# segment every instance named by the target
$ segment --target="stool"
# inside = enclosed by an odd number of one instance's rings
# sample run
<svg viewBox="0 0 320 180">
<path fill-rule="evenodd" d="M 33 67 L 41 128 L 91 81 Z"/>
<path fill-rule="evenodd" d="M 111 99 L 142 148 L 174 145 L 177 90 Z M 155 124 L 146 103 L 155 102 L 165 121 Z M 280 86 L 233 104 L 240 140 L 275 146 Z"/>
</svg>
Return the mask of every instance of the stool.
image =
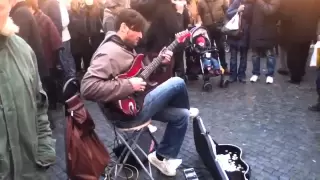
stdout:
<svg viewBox="0 0 320 180">
<path fill-rule="evenodd" d="M 125 147 L 122 152 L 117 161 L 115 166 L 110 170 L 111 173 L 114 168 L 115 170 L 114 178 L 116 179 L 119 175 L 127 161 L 130 154 L 132 154 L 137 161 L 140 165 L 144 172 L 148 175 L 151 180 L 153 180 L 150 162 L 148 162 L 147 168 L 139 158 L 135 151 L 136 150 L 140 151 L 147 159 L 147 155 L 148 156 L 144 151 L 138 144 L 138 141 L 141 135 L 151 122 L 151 120 L 148 121 L 136 127 L 123 129 L 124 128 L 119 128 L 115 127 L 114 130 L 117 137 L 119 137 L 120 143 L 124 144 L 126 146 Z M 136 135 L 134 135 L 130 138 L 127 140 L 123 137 L 122 133 L 124 132 L 136 132 Z M 119 170 L 117 170 L 117 165 L 121 163 Z"/>
<path fill-rule="evenodd" d="M 120 156 L 119 156 L 115 166 L 110 169 L 106 174 L 106 177 L 110 176 L 114 169 L 114 177 L 112 178 L 116 179 L 117 178 L 127 162 L 130 155 L 132 155 L 134 158 L 139 164 L 144 172 L 146 173 L 150 180 L 154 180 L 152 173 L 150 161 L 146 166 L 144 164 L 139 158 L 135 150 L 138 152 L 142 153 L 142 154 L 146 159 L 148 155 L 144 152 L 144 150 L 139 146 L 138 142 L 141 135 L 146 129 L 149 131 L 148 126 L 151 122 L 151 120 L 143 121 L 112 121 L 108 120 L 108 123 L 113 127 L 115 135 L 118 139 L 120 143 L 124 145 L 124 149 L 121 151 Z M 98 105 L 107 119 L 108 119 L 108 113 L 110 116 L 110 111 L 107 110 L 105 106 L 99 103 Z M 133 135 L 127 139 L 122 135 L 125 133 L 132 133 Z M 117 168 L 120 163 L 120 167 L 119 169 Z M 110 118 L 113 119 L 115 118 Z"/>
</svg>

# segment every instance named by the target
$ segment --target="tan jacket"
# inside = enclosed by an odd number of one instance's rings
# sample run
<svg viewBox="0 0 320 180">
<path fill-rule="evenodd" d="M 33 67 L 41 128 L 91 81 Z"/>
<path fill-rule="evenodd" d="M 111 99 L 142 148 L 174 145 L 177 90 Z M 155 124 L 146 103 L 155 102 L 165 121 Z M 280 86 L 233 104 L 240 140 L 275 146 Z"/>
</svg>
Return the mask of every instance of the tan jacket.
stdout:
<svg viewBox="0 0 320 180">
<path fill-rule="evenodd" d="M 191 0 L 187 7 L 188 7 L 188 10 L 191 24 L 193 25 L 196 24 L 201 23 L 201 19 L 199 15 L 197 7 L 198 5 L 198 0 Z"/>
<path fill-rule="evenodd" d="M 81 83 L 81 93 L 85 99 L 97 102 L 102 102 L 104 103 L 122 99 L 134 93 L 134 89 L 128 79 L 115 79 L 116 76 L 127 71 L 130 67 L 133 61 L 136 54 L 128 51 L 112 41 L 108 41 L 100 47 L 98 49 L 91 61 L 91 64 Z"/>
<path fill-rule="evenodd" d="M 216 23 L 223 23 L 225 18 L 225 12 L 228 7 L 228 1 L 226 0 L 199 0 L 198 5 L 198 12 L 201 18 L 202 22 L 203 25 L 207 26 L 212 25 Z"/>
</svg>

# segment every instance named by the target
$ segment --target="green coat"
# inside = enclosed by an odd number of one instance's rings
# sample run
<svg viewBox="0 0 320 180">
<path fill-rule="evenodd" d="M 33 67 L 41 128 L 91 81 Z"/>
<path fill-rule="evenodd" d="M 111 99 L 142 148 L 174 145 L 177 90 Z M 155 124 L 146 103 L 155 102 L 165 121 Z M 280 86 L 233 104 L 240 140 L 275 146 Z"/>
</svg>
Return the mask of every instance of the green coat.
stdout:
<svg viewBox="0 0 320 180">
<path fill-rule="evenodd" d="M 38 73 L 36 57 L 31 48 L 18 36 L 5 37 L 0 35 L 0 180 L 44 180 L 49 179 L 46 173 L 46 168 L 55 162 L 55 141 L 52 137 L 52 132 L 50 128 L 47 113 L 48 102 L 46 94 L 42 88 Z"/>
</svg>

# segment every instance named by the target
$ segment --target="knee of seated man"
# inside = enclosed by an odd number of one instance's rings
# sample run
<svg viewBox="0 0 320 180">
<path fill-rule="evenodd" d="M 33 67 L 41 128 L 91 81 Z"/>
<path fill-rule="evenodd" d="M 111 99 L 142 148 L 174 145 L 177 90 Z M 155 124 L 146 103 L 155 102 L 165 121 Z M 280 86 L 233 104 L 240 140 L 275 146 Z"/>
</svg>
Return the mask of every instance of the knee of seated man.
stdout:
<svg viewBox="0 0 320 180">
<path fill-rule="evenodd" d="M 170 83 L 171 83 L 176 86 L 182 86 L 180 85 L 185 86 L 185 82 L 182 78 L 178 77 L 173 77 L 168 80 L 169 82 Z"/>
</svg>

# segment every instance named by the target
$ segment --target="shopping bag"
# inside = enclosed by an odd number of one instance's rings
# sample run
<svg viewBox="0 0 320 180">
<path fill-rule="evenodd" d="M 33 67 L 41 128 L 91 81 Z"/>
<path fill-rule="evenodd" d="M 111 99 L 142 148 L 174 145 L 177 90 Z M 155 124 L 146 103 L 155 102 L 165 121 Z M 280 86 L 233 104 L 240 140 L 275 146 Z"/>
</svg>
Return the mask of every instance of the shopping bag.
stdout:
<svg viewBox="0 0 320 180">
<path fill-rule="evenodd" d="M 222 29 L 222 32 L 227 35 L 233 37 L 238 37 L 238 38 L 242 37 L 243 31 L 243 30 L 241 26 L 241 13 L 237 13 Z"/>
<path fill-rule="evenodd" d="M 316 41 L 318 42 L 314 45 L 314 49 L 312 54 L 310 63 L 310 67 L 320 67 L 320 41 Z"/>
<path fill-rule="evenodd" d="M 238 30 L 239 28 L 239 26 L 240 16 L 238 12 L 229 22 L 225 25 L 226 29 L 233 30 Z"/>
</svg>

